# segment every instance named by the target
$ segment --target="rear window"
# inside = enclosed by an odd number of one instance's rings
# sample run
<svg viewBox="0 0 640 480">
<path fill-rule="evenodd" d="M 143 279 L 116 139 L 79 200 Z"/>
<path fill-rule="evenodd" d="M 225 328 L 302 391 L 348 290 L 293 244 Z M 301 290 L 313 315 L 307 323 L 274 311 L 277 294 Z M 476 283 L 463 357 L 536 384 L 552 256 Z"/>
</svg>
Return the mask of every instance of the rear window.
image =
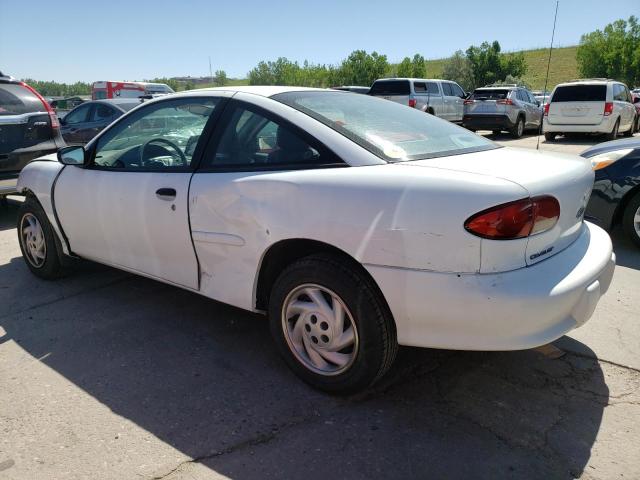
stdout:
<svg viewBox="0 0 640 480">
<path fill-rule="evenodd" d="M 552 102 L 568 102 L 591 101 L 606 101 L 606 85 L 568 85 L 558 87 L 554 93 L 552 98 Z"/>
<path fill-rule="evenodd" d="M 505 99 L 508 97 L 510 90 L 506 89 L 483 89 L 481 90 L 475 90 L 470 98 L 478 100 L 496 100 Z"/>
<path fill-rule="evenodd" d="M 16 115 L 34 112 L 41 112 L 45 111 L 45 107 L 38 97 L 26 88 L 18 84 L 0 84 L 0 115 Z"/>
<path fill-rule="evenodd" d="M 410 85 L 408 80 L 394 80 L 390 81 L 376 81 L 371 88 L 369 95 L 383 95 L 387 96 L 394 95 L 410 95 Z"/>
</svg>

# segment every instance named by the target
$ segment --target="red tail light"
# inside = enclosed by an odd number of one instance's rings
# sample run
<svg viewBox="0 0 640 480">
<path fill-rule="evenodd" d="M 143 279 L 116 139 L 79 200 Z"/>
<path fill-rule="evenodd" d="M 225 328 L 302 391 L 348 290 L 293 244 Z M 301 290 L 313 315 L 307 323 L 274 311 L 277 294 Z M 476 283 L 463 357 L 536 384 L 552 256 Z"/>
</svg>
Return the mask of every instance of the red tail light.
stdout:
<svg viewBox="0 0 640 480">
<path fill-rule="evenodd" d="M 463 101 L 464 105 L 472 104 L 475 103 L 475 100 L 471 99 L 467 99 Z"/>
<path fill-rule="evenodd" d="M 611 102 L 606 102 L 604 108 L 604 116 L 608 116 L 612 114 L 613 112 L 613 103 Z"/>
<path fill-rule="evenodd" d="M 549 112 L 549 110 L 550 104 L 548 103 L 547 102 L 544 106 L 544 116 L 548 116 Z"/>
<path fill-rule="evenodd" d="M 554 227 L 559 218 L 560 212 L 559 202 L 553 196 L 539 196 L 502 204 L 480 212 L 467 219 L 464 226 L 467 231 L 482 238 L 497 240 L 505 240 L 523 238 L 549 230 Z"/>
<path fill-rule="evenodd" d="M 414 108 L 416 107 L 416 103 L 417 103 L 416 99 L 409 99 L 408 104 L 409 107 Z"/>
<path fill-rule="evenodd" d="M 503 99 L 495 101 L 497 104 L 510 105 L 514 105 L 514 102 L 510 99 Z"/>
<path fill-rule="evenodd" d="M 42 103 L 45 109 L 49 115 L 51 123 L 51 127 L 54 129 L 59 129 L 60 127 L 59 121 L 55 112 L 46 100 L 32 87 L 24 82 L 20 82 L 21 85 L 26 88 L 37 97 Z"/>
</svg>

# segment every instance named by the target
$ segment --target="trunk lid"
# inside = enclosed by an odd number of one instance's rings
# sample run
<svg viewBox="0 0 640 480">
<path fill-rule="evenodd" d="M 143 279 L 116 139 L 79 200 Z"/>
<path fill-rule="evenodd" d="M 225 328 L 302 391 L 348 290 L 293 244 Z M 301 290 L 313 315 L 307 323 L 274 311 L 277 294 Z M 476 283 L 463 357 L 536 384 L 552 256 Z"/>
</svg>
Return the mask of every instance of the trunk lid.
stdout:
<svg viewBox="0 0 640 480">
<path fill-rule="evenodd" d="M 491 114 L 496 115 L 505 114 L 506 112 L 507 105 L 499 102 L 503 101 L 509 98 L 510 91 L 507 89 L 476 89 L 469 98 L 472 102 L 467 101 L 464 106 L 464 114 Z"/>
<path fill-rule="evenodd" d="M 603 118 L 606 99 L 606 84 L 576 84 L 557 87 L 553 95 L 549 106 L 548 121 L 551 124 L 555 124 L 559 125 L 566 124 L 595 125 L 600 123 Z"/>
<path fill-rule="evenodd" d="M 483 249 L 482 272 L 499 271 L 505 266 L 516 268 L 537 263 L 561 251 L 572 243 L 579 235 L 583 227 L 583 216 L 593 185 L 594 175 L 589 161 L 579 156 L 545 153 L 525 149 L 502 148 L 483 152 L 409 162 L 405 164 L 454 170 L 484 175 L 514 182 L 524 188 L 531 196 L 550 195 L 556 198 L 560 205 L 560 216 L 556 225 L 550 230 L 519 240 L 491 240 L 483 239 Z M 461 228 L 466 219 L 461 219 Z M 513 258 L 504 259 L 505 255 Z"/>
</svg>

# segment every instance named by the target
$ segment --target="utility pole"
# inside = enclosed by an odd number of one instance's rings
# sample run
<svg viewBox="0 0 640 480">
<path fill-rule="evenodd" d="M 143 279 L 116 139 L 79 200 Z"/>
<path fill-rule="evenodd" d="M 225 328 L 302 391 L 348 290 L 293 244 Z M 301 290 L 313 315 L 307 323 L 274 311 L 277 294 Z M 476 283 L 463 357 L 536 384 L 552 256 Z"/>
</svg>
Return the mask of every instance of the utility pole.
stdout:
<svg viewBox="0 0 640 480">
<path fill-rule="evenodd" d="M 211 85 L 213 82 L 212 68 L 211 63 L 211 58 L 209 55 L 208 60 L 209 58 L 209 65 L 210 81 Z"/>
</svg>

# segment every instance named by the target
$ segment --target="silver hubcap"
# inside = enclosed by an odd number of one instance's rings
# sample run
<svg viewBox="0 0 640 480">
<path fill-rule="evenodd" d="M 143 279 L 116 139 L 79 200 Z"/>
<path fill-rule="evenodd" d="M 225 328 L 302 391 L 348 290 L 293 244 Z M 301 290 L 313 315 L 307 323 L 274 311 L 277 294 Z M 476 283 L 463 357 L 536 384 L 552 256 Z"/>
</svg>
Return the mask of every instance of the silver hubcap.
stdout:
<svg viewBox="0 0 640 480">
<path fill-rule="evenodd" d="M 345 304 L 336 293 L 327 288 L 314 284 L 304 284 L 291 291 L 284 301 L 282 313 L 282 327 L 289 347 L 297 359 L 307 368 L 316 373 L 329 376 L 338 374 L 348 369 L 354 361 L 358 352 L 358 333 L 352 316 Z"/>
<path fill-rule="evenodd" d="M 640 237 L 640 207 L 636 210 L 633 221 L 634 223 L 634 228 L 637 236 Z"/>
<path fill-rule="evenodd" d="M 39 221 L 33 214 L 27 213 L 22 218 L 20 228 L 22 245 L 27 259 L 32 266 L 39 269 L 44 264 L 46 257 L 46 244 L 43 230 Z"/>
<path fill-rule="evenodd" d="M 524 123 L 521 119 L 518 123 L 518 124 L 517 130 L 518 136 L 522 136 L 524 129 Z"/>
</svg>

